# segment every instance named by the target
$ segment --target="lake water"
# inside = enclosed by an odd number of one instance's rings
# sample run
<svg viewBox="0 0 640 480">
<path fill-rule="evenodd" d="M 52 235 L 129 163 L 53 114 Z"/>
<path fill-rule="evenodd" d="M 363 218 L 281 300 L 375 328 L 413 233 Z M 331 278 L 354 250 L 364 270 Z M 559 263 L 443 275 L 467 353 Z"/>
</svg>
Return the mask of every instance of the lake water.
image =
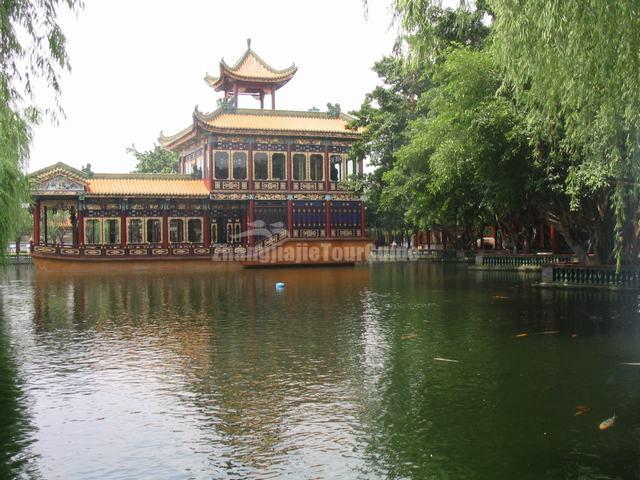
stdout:
<svg viewBox="0 0 640 480">
<path fill-rule="evenodd" d="M 214 271 L 210 273 L 134 273 L 104 276 L 36 274 L 30 267 L 10 268 L 0 280 L 0 478 L 89 479 L 329 478 L 502 479 L 640 479 L 640 366 L 623 364 L 640 362 L 640 300 L 637 294 L 594 291 L 538 289 L 535 276 L 495 272 L 469 272 L 462 266 L 420 263 L 378 264 L 369 267 Z M 615 427 L 600 432 L 598 424 L 616 412 Z M 273 287 L 278 280 L 287 284 L 281 292 Z M 576 416 L 578 404 L 589 410 Z"/>
</svg>

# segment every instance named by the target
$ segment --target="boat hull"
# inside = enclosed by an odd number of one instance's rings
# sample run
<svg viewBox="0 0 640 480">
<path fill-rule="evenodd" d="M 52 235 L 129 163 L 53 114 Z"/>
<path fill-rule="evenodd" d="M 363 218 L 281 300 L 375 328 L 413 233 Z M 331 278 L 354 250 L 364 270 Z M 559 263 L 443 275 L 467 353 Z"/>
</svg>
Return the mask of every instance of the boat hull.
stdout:
<svg viewBox="0 0 640 480">
<path fill-rule="evenodd" d="M 258 248 L 254 250 L 225 248 L 221 250 L 217 248 L 200 248 L 200 254 L 193 254 L 199 249 L 149 249 L 145 252 L 138 248 L 131 251 L 120 249 L 113 255 L 110 250 L 84 249 L 60 247 L 36 247 L 32 255 L 35 268 L 40 271 L 93 271 L 97 269 L 121 272 L 132 270 L 174 269 L 205 270 L 214 268 L 263 267 L 327 265 L 350 265 L 367 262 L 373 246 L 368 239 L 322 239 L 302 240 L 289 238 L 265 248 Z"/>
</svg>

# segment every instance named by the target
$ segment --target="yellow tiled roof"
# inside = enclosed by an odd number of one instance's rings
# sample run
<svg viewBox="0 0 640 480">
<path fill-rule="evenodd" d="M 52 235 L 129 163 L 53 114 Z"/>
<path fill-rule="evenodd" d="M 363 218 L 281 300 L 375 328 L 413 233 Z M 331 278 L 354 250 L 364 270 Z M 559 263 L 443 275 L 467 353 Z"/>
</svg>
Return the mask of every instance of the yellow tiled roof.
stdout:
<svg viewBox="0 0 640 480">
<path fill-rule="evenodd" d="M 295 66 L 293 65 L 286 69 L 282 70 L 278 70 L 271 67 L 258 56 L 250 48 L 241 59 L 232 67 L 227 66 L 228 70 L 236 76 L 253 79 L 253 78 L 272 80 L 280 80 L 291 75 L 295 69 Z"/>
<path fill-rule="evenodd" d="M 239 109 L 228 111 L 221 109 L 205 114 L 200 112 L 196 109 L 194 116 L 197 124 L 204 130 L 218 131 L 222 133 L 232 132 L 243 133 L 262 133 L 284 135 L 296 135 L 339 136 L 347 136 L 351 138 L 356 138 L 362 133 L 362 129 L 347 129 L 347 125 L 355 119 L 345 114 L 341 114 L 336 117 L 323 112 L 290 111 L 278 110 L 246 109 Z M 172 148 L 169 146 L 183 140 L 194 131 L 192 127 L 188 127 L 175 135 L 166 136 L 161 132 L 158 142 L 164 147 Z"/>
<path fill-rule="evenodd" d="M 214 128 L 234 130 L 252 130 L 282 132 L 312 132 L 330 134 L 352 134 L 357 135 L 357 131 L 346 129 L 352 118 L 345 115 L 334 117 L 325 113 L 315 112 L 306 112 L 263 110 L 238 109 L 233 112 L 218 111 L 208 115 L 204 115 L 199 118 L 206 124 Z"/>
<path fill-rule="evenodd" d="M 88 180 L 89 187 L 86 195 L 105 196 L 111 195 L 134 196 L 150 196 L 169 197 L 176 196 L 199 197 L 209 197 L 209 192 L 202 179 L 194 179 L 172 174 L 163 175 L 151 174 L 133 174 L 127 175 L 111 174 L 98 174 Z"/>
<path fill-rule="evenodd" d="M 287 68 L 281 70 L 273 68 L 268 64 L 250 48 L 250 43 L 247 50 L 233 66 L 229 66 L 223 59 L 220 63 L 220 73 L 219 77 L 214 77 L 207 74 L 204 79 L 212 88 L 221 89 L 224 82 L 224 78 L 228 77 L 241 80 L 246 80 L 262 82 L 274 82 L 282 85 L 292 78 L 298 68 L 293 64 Z"/>
</svg>

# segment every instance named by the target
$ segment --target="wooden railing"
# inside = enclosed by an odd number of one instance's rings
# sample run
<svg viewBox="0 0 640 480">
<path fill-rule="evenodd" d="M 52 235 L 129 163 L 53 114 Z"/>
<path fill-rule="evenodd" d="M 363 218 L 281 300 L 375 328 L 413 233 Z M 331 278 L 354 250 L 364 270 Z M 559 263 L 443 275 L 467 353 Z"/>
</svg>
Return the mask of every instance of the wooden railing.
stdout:
<svg viewBox="0 0 640 480">
<path fill-rule="evenodd" d="M 426 260 L 447 261 L 451 261 L 464 260 L 466 256 L 454 250 L 431 249 L 433 250 L 419 249 L 400 247 L 380 246 L 372 250 L 370 257 L 370 261 L 413 261 L 422 259 Z"/>
<path fill-rule="evenodd" d="M 128 245 L 123 247 L 119 246 L 86 246 L 78 247 L 54 245 L 42 245 L 34 247 L 33 251 L 34 257 L 53 257 L 73 259 L 108 259 L 112 260 L 125 258 L 129 259 L 192 258 L 214 257 L 223 260 L 234 260 L 246 257 L 248 247 L 241 245 L 213 245 L 206 247 L 200 244 L 190 245 L 182 244 L 178 246 L 163 247 L 159 245 Z"/>
<path fill-rule="evenodd" d="M 570 254 L 517 254 L 513 255 L 507 254 L 496 254 L 478 253 L 476 256 L 475 266 L 482 266 L 511 267 L 534 266 L 541 266 L 545 264 L 568 263 L 576 261 L 576 257 Z"/>
<path fill-rule="evenodd" d="M 372 261 L 408 261 L 414 259 L 411 250 L 405 247 L 398 247 L 382 246 L 373 249 L 369 258 L 371 262 Z"/>
<path fill-rule="evenodd" d="M 193 258 L 203 258 L 210 257 L 214 260 L 225 261 L 244 260 L 256 253 L 271 249 L 288 237 L 287 229 L 281 231 L 256 243 L 252 250 L 247 245 L 235 244 L 215 244 L 207 247 L 201 244 L 173 244 L 168 247 L 163 247 L 159 245 L 137 245 L 115 246 L 97 245 L 77 247 L 60 245 L 42 245 L 34 247 L 34 256 L 39 257 L 54 257 L 88 259 L 126 259 Z"/>
<path fill-rule="evenodd" d="M 13 254 L 7 256 L 8 262 L 11 265 L 16 264 L 14 265 L 21 264 L 31 264 L 32 262 L 32 258 L 31 254 L 27 252 L 28 253 L 21 253 L 18 255 Z"/>
<path fill-rule="evenodd" d="M 282 230 L 256 243 L 253 248 L 254 252 L 257 253 L 267 248 L 275 246 L 275 245 L 288 237 L 288 230 Z"/>
<path fill-rule="evenodd" d="M 595 286 L 607 286 L 631 288 L 640 288 L 640 267 L 621 267 L 619 271 L 613 266 L 600 266 L 561 264 L 559 265 L 545 265 L 542 269 L 542 278 L 545 283 L 572 285 Z"/>
</svg>

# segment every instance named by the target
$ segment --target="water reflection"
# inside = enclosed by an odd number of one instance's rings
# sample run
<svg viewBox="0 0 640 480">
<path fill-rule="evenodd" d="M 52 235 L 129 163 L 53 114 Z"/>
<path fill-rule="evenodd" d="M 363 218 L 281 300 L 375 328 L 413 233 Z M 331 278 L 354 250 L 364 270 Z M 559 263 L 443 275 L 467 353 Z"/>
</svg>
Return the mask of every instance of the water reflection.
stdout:
<svg viewBox="0 0 640 480">
<path fill-rule="evenodd" d="M 211 275 L 113 275 L 108 277 L 36 275 L 34 324 L 48 356 L 57 357 L 79 377 L 62 381 L 81 385 L 73 397 L 99 395 L 91 408 L 106 410 L 113 416 L 113 430 L 123 429 L 118 423 L 142 426 L 148 433 L 161 423 L 172 424 L 169 439 L 183 433 L 180 443 L 201 458 L 202 472 L 225 472 L 239 478 L 267 472 L 292 471 L 296 457 L 300 457 L 299 472 L 305 476 L 313 465 L 328 474 L 332 456 L 353 441 L 353 434 L 330 418 L 348 417 L 351 406 L 343 397 L 333 404 L 319 401 L 343 390 L 345 381 L 356 368 L 355 364 L 334 365 L 335 358 L 348 359 L 353 348 L 349 332 L 339 331 L 347 325 L 340 317 L 360 318 L 360 303 L 349 300 L 368 284 L 369 269 L 357 269 L 344 276 L 342 269 L 291 271 L 282 270 L 259 272 L 242 270 Z M 146 439 L 160 449 L 168 436 L 160 428 Z M 283 281 L 288 285 L 283 296 L 274 290 L 275 281 Z M 146 403 L 160 399 L 156 419 Z M 105 398 L 104 391 L 116 387 L 119 393 Z M 84 398 L 72 408 L 77 413 L 88 400 Z M 104 409 L 98 400 L 112 404 Z"/>
<path fill-rule="evenodd" d="M 5 316 L 5 311 L 15 311 L 24 313 L 29 307 L 18 300 L 18 295 L 26 286 L 22 281 L 25 269 L 17 268 L 11 272 L 11 280 L 14 285 L 11 289 L 0 283 L 0 413 L 0 478 L 13 478 L 19 476 L 34 478 L 40 478 L 34 463 L 34 456 L 31 450 L 33 426 L 29 417 L 29 403 L 26 397 L 23 380 L 19 372 L 18 363 L 20 359 L 20 353 L 15 344 L 16 339 L 24 333 L 22 325 L 13 322 L 11 318 Z"/>
<path fill-rule="evenodd" d="M 16 273 L 1 284 L 4 318 L 0 318 L 0 374 L 6 423 L 1 454 L 15 460 L 6 469 L 51 478 L 276 478 L 287 475 L 296 478 L 628 478 L 639 476 L 640 368 L 620 364 L 640 360 L 637 296 L 604 292 L 543 290 L 531 287 L 535 277 L 500 273 L 495 277 L 457 267 L 418 263 L 357 268 L 319 269 L 224 270 L 209 273 L 119 274 L 105 276 Z M 595 427 L 615 407 L 620 423 L 604 434 Z M 576 404 L 589 404 L 589 415 L 573 416 Z M 275 282 L 286 282 L 285 291 L 276 291 Z"/>
</svg>

